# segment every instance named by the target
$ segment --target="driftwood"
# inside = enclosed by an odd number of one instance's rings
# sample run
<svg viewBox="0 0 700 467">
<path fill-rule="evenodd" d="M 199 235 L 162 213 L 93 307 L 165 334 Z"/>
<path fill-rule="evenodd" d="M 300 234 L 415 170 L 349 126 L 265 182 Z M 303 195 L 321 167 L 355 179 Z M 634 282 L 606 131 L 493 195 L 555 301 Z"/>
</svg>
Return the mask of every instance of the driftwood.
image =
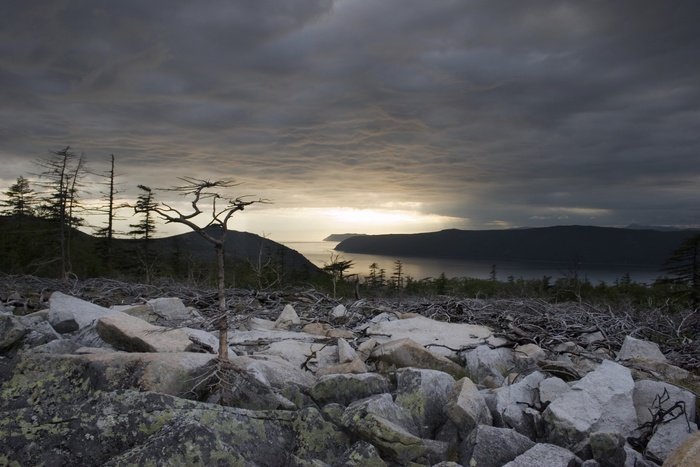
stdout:
<svg viewBox="0 0 700 467">
<path fill-rule="evenodd" d="M 697 373 L 700 369 L 700 343 L 692 332 L 691 323 L 697 318 L 691 310 L 683 313 L 670 314 L 661 308 L 647 308 L 638 310 L 631 307 L 613 308 L 607 305 L 595 305 L 583 303 L 551 303 L 534 299 L 463 299 L 441 296 L 429 299 L 402 296 L 400 302 L 396 299 L 366 299 L 344 302 L 350 314 L 343 325 L 351 327 L 361 324 L 382 312 L 416 313 L 439 321 L 485 325 L 491 327 L 496 334 L 507 339 L 511 345 L 534 343 L 549 351 L 563 342 L 574 342 L 584 348 L 618 350 L 627 335 L 657 342 L 672 364 Z M 0 305 L 22 310 L 27 313 L 48 307 L 50 292 L 59 291 L 106 307 L 123 304 L 138 304 L 157 297 L 178 297 L 187 306 L 195 307 L 204 317 L 214 318 L 218 310 L 218 300 L 215 288 L 164 280 L 151 284 L 140 284 L 108 279 L 91 279 L 82 281 L 58 280 L 26 276 L 0 274 Z M 286 304 L 291 304 L 305 322 L 331 322 L 330 309 L 342 302 L 314 289 L 259 291 L 231 288 L 226 293 L 227 306 L 231 312 L 229 327 L 236 329 L 252 316 L 275 320 Z M 591 344 L 587 338 L 593 333 L 600 333 L 596 341 Z"/>
</svg>

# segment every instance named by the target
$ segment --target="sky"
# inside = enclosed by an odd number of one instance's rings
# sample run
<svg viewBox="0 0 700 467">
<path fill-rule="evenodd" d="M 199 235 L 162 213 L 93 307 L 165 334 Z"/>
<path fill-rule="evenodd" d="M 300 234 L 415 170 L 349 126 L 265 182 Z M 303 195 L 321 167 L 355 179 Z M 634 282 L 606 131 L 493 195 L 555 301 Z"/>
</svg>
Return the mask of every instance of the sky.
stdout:
<svg viewBox="0 0 700 467">
<path fill-rule="evenodd" d="M 134 202 L 139 183 L 156 189 L 180 185 L 180 177 L 239 182 L 231 195 L 270 199 L 236 215 L 230 227 L 281 241 L 320 240 L 333 233 L 411 233 L 447 229 L 494 229 L 576 224 L 609 226 L 644 225 L 700 226 L 700 3 L 696 0 L 574 0 L 191 0 L 3 0 L 0 4 L 0 184 L 3 193 L 19 177 L 38 173 L 36 161 L 66 146 L 85 156 L 91 171 L 104 172 L 113 153 L 123 201 Z M 99 198 L 99 189 L 93 187 L 81 195 L 88 204 Z M 165 191 L 156 193 L 161 201 L 183 203 Z"/>
</svg>

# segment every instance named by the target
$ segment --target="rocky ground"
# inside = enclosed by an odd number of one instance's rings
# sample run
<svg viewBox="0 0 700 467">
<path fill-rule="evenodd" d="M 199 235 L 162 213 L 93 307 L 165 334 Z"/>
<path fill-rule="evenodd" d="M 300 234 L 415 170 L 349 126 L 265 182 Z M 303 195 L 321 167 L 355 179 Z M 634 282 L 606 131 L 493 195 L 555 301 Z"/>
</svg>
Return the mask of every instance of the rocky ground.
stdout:
<svg viewBox="0 0 700 467">
<path fill-rule="evenodd" d="M 689 313 L 669 316 L 656 309 L 639 312 L 575 303 L 551 304 L 533 300 L 484 300 L 437 297 L 431 299 L 335 300 L 314 290 L 262 292 L 230 290 L 226 299 L 231 311 L 228 364 L 223 371 L 214 354 L 219 345 L 215 327 L 216 293 L 180 284 L 142 285 L 103 280 L 73 282 L 4 275 L 0 277 L 0 465 L 284 465 L 297 466 L 400 465 L 557 466 L 688 465 L 688 453 L 700 449 L 697 431 L 698 345 L 688 330 L 696 316 Z"/>
</svg>

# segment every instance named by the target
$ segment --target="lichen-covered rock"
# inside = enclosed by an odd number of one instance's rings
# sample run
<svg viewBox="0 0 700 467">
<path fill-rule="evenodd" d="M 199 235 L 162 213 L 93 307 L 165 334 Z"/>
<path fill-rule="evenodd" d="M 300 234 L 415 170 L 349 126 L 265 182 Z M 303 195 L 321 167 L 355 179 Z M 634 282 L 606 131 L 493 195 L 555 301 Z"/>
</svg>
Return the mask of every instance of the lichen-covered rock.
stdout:
<svg viewBox="0 0 700 467">
<path fill-rule="evenodd" d="M 235 465 L 250 464 L 275 466 L 283 464 L 295 447 L 293 423 L 296 416 L 293 412 L 255 412 L 194 402 L 156 393 L 127 391 L 96 394 L 70 403 L 34 404 L 0 412 L 0 431 L 3 435 L 0 459 L 25 465 L 143 465 L 155 459 L 164 465 Z M 39 439 L 43 449 L 35 449 Z"/>
<path fill-rule="evenodd" d="M 453 384 L 449 392 L 445 406 L 445 413 L 449 418 L 458 428 L 462 436 L 467 436 L 478 425 L 492 425 L 492 416 L 484 398 L 474 383 L 468 378 L 462 378 Z"/>
<path fill-rule="evenodd" d="M 448 419 L 444 409 L 452 386 L 455 382 L 454 378 L 446 373 L 434 370 L 407 368 L 397 371 L 397 393 L 395 403 L 409 411 L 418 427 L 420 438 L 434 438 L 435 432 Z"/>
<path fill-rule="evenodd" d="M 333 374 L 320 377 L 310 391 L 311 397 L 320 404 L 335 403 L 348 406 L 351 402 L 367 398 L 371 396 L 390 392 L 390 383 L 388 379 L 381 375 L 373 373 L 365 373 L 361 374 Z"/>
<path fill-rule="evenodd" d="M 337 426 L 324 420 L 322 416 L 317 409 L 309 407 L 298 411 L 296 418 L 292 421 L 292 427 L 294 431 L 295 449 L 295 456 L 301 459 L 308 460 L 322 459 L 326 462 L 332 463 L 339 459 L 350 446 L 350 437 Z"/>
<path fill-rule="evenodd" d="M 382 455 L 400 463 L 406 463 L 419 457 L 426 451 L 421 438 L 417 437 L 418 430 L 409 413 L 394 403 L 390 394 L 383 394 L 354 402 L 348 406 L 341 418 L 343 426 L 353 431 L 359 436 L 377 447 Z"/>
<path fill-rule="evenodd" d="M 358 441 L 345 451 L 342 455 L 334 464 L 335 467 L 355 467 L 359 466 L 366 467 L 386 467 L 387 464 L 382 460 L 378 451 L 373 445 L 365 441 Z"/>
<path fill-rule="evenodd" d="M 459 462 L 465 466 L 492 467 L 500 467 L 533 447 L 535 442 L 511 429 L 494 427 L 486 425 L 478 425 L 461 444 L 459 450 Z"/>
<path fill-rule="evenodd" d="M 599 463 L 601 467 L 619 467 L 625 464 L 627 457 L 625 449 L 626 440 L 623 436 L 616 432 L 593 432 L 590 437 L 590 447 L 593 458 Z"/>
</svg>

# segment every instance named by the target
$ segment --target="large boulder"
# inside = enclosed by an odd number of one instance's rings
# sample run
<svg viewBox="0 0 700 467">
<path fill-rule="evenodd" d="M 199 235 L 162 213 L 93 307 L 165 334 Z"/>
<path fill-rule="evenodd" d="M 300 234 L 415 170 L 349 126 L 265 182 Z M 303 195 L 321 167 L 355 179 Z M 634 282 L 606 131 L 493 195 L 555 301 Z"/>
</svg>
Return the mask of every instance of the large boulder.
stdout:
<svg viewBox="0 0 700 467">
<path fill-rule="evenodd" d="M 570 448 L 587 438 L 593 431 L 617 431 L 627 438 L 637 426 L 637 417 L 633 401 L 634 382 L 628 369 L 612 361 L 604 360 L 598 369 L 590 373 L 573 385 L 571 389 L 552 401 L 542 414 L 546 423 L 547 437 L 551 443 Z"/>
<path fill-rule="evenodd" d="M 541 429 L 540 413 L 537 409 L 539 405 L 537 386 L 546 378 L 542 372 L 533 372 L 522 380 L 514 384 L 493 390 L 493 396 L 490 400 L 493 405 L 492 414 L 494 418 L 494 425 L 501 427 L 511 427 L 521 434 L 535 440 L 542 436 Z"/>
<path fill-rule="evenodd" d="M 126 391 L 122 392 L 104 392 L 81 399 L 50 403 L 37 403 L 15 408 L 0 407 L 0 430 L 3 434 L 3 441 L 0 445 L 0 459 L 11 465 L 149 465 L 155 458 L 161 465 L 247 465 L 270 466 L 288 465 L 294 459 L 316 459 L 327 464 L 334 463 L 350 445 L 346 436 L 328 423 L 323 421 L 313 409 L 296 412 L 284 411 L 255 411 L 228 408 L 181 399 L 159 393 Z M 41 449 L 36 448 L 40 438 Z"/>
<path fill-rule="evenodd" d="M 456 358 L 460 349 L 479 344 L 487 344 L 495 346 L 504 344 L 505 340 L 493 336 L 492 330 L 485 326 L 474 325 L 470 324 L 442 322 L 418 315 L 405 319 L 381 321 L 373 324 L 366 329 L 366 334 L 376 339 L 380 344 L 395 340 L 406 338 L 411 339 L 435 353 L 447 357 Z"/>
<path fill-rule="evenodd" d="M 100 317 L 97 322 L 96 329 L 99 335 L 103 340 L 117 349 L 132 352 L 185 352 L 190 350 L 193 345 L 188 333 L 182 329 L 170 329 L 153 325 L 145 321 L 121 312 L 114 313 Z"/>
<path fill-rule="evenodd" d="M 64 334 L 83 330 L 87 327 L 94 326 L 99 318 L 115 313 L 115 311 L 100 306 L 59 292 L 54 292 L 49 299 L 49 311 L 48 318 L 49 322 L 57 332 Z"/>
<path fill-rule="evenodd" d="M 315 384 L 310 390 L 311 397 L 320 404 L 336 403 L 347 406 L 354 401 L 367 398 L 371 396 L 390 392 L 390 383 L 388 379 L 381 375 L 373 373 L 364 373 L 362 374 L 335 374 L 319 377 Z"/>
<path fill-rule="evenodd" d="M 410 368 L 405 368 L 397 371 L 397 394 L 394 402 L 410 412 L 419 430 L 419 435 L 423 438 L 429 438 L 433 439 L 436 431 L 447 419 L 444 409 L 451 388 L 455 381 L 453 377 L 446 373 L 434 370 Z"/>
<path fill-rule="evenodd" d="M 493 388 L 499 387 L 503 384 L 506 375 L 514 369 L 515 363 L 513 350 L 509 348 L 492 348 L 486 345 L 480 345 L 473 349 L 463 352 L 461 356 L 465 364 L 465 367 L 471 379 L 481 386 Z"/>
<path fill-rule="evenodd" d="M 354 402 L 347 407 L 341 418 L 343 425 L 378 448 L 381 454 L 396 462 L 405 464 L 418 458 L 423 455 L 426 449 L 422 440 L 418 435 L 418 430 L 410 414 L 394 402 L 390 394 L 382 394 Z"/>
<path fill-rule="evenodd" d="M 430 351 L 414 340 L 407 338 L 389 341 L 375 347 L 371 353 L 371 357 L 381 362 L 387 367 L 403 368 L 409 367 L 438 370 L 449 374 L 457 379 L 465 376 L 465 372 L 463 368 L 446 357 L 437 354 Z"/>
<path fill-rule="evenodd" d="M 468 436 L 470 432 L 479 425 L 492 425 L 492 417 L 486 402 L 483 396 L 475 385 L 470 379 L 465 377 L 455 382 L 450 389 L 445 406 L 445 410 L 446 414 L 455 425 L 464 438 Z"/>
<path fill-rule="evenodd" d="M 623 361 L 635 358 L 646 358 L 662 362 L 666 362 L 667 360 L 665 355 L 661 351 L 658 344 L 652 342 L 634 338 L 635 337 L 627 336 L 626 337 L 617 356 L 617 361 Z"/>
</svg>

